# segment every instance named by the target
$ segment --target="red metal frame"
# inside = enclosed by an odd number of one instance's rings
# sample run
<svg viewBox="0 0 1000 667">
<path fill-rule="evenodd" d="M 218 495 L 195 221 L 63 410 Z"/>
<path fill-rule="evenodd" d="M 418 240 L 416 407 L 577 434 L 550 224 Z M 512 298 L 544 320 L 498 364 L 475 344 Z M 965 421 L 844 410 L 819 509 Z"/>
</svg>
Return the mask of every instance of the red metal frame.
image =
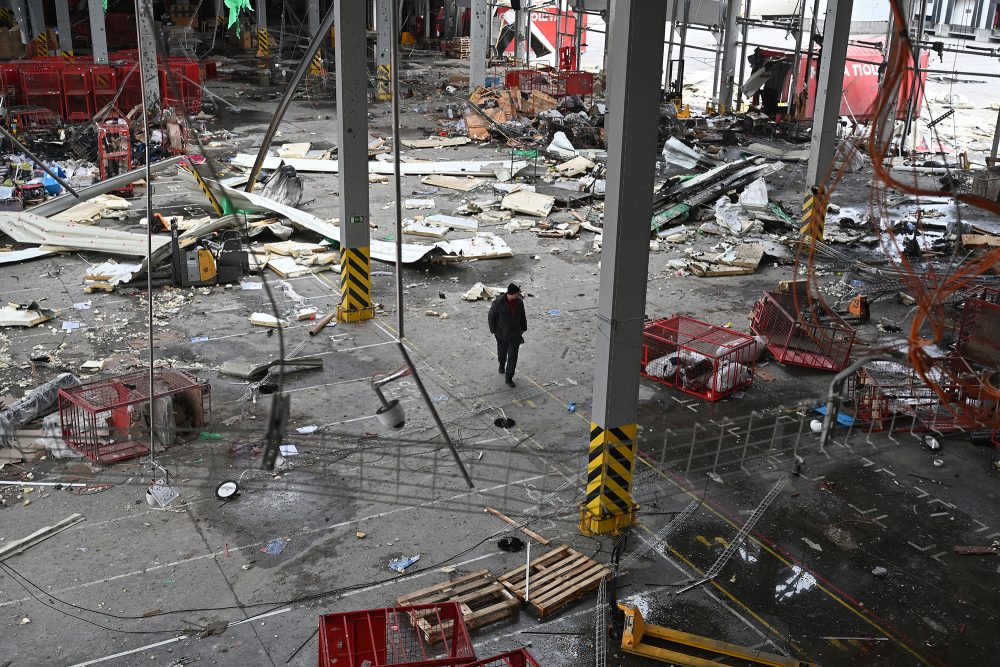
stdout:
<svg viewBox="0 0 1000 667">
<path fill-rule="evenodd" d="M 750 335 L 703 322 L 684 316 L 675 316 L 646 323 L 644 328 L 641 364 L 641 374 L 650 379 L 711 401 L 719 400 L 752 383 L 757 356 L 755 339 Z"/>
<path fill-rule="evenodd" d="M 115 68 L 107 65 L 91 65 L 92 96 L 95 112 L 100 110 L 113 100 L 117 92 L 118 84 L 118 77 Z"/>
<path fill-rule="evenodd" d="M 98 123 L 98 164 L 102 180 L 117 176 L 130 170 L 132 161 L 131 146 L 131 135 L 129 126 L 124 123 Z M 119 192 L 132 193 L 133 187 L 131 183 L 118 190 Z"/>
<path fill-rule="evenodd" d="M 525 69 L 508 70 L 505 76 L 505 84 L 507 88 L 516 88 L 522 92 L 530 94 L 534 90 L 540 90 L 558 99 L 570 95 L 593 96 L 593 87 L 594 75 L 588 72 L 578 71 L 556 71 Z"/>
<path fill-rule="evenodd" d="M 521 648 L 512 651 L 481 659 L 473 663 L 469 663 L 464 667 L 541 667 L 539 663 L 526 648 Z"/>
<path fill-rule="evenodd" d="M 398 665 L 417 667 L 459 667 L 477 659 L 459 604 L 455 601 L 446 603 L 362 610 L 322 615 L 319 620 L 319 667 L 387 667 Z M 433 615 L 438 626 L 442 628 L 442 641 L 430 645 L 413 623 L 413 617 Z"/>
<path fill-rule="evenodd" d="M 948 432 L 978 428 L 979 416 L 975 408 L 983 399 L 983 378 L 970 367 L 966 359 L 952 356 L 935 359 L 927 372 L 933 382 L 939 386 L 947 396 L 946 401 L 920 377 L 913 368 L 891 361 L 871 361 L 856 374 L 853 389 L 848 391 L 853 398 L 855 419 L 873 431 L 896 430 L 900 431 L 925 430 Z M 894 414 L 906 415 L 907 419 L 892 421 Z"/>
<path fill-rule="evenodd" d="M 65 442 L 91 460 L 100 463 L 113 463 L 148 453 L 148 447 L 133 437 L 134 426 L 142 426 L 144 405 L 149 401 L 149 370 L 135 372 L 59 390 L 58 398 L 62 437 Z M 153 376 L 153 401 L 172 395 L 175 401 L 174 412 L 188 415 L 190 429 L 199 429 L 209 421 L 211 406 L 209 385 L 183 372 L 170 369 L 156 369 Z"/>
<path fill-rule="evenodd" d="M 26 105 L 50 109 L 57 117 L 65 117 L 61 75 L 62 65 L 42 63 L 23 64 L 19 71 L 22 94 Z"/>
<path fill-rule="evenodd" d="M 754 304 L 751 315 L 751 331 L 767 338 L 769 350 L 779 363 L 795 365 L 830 371 L 839 371 L 847 366 L 856 333 L 854 329 L 819 301 L 814 298 L 811 303 L 804 297 L 800 297 L 797 304 L 793 294 L 762 292 L 762 298 Z"/>
<path fill-rule="evenodd" d="M 93 93 L 93 81 L 90 67 L 85 65 L 68 65 L 62 69 L 63 94 L 65 117 L 67 121 L 84 121 L 92 119 L 95 113 Z"/>
<path fill-rule="evenodd" d="M 991 368 L 1000 368 L 1000 337 L 997 333 L 1000 329 L 1000 290 L 984 288 L 977 298 L 966 299 L 961 313 L 957 320 L 955 332 L 955 350 L 957 354 L 978 364 Z"/>
</svg>

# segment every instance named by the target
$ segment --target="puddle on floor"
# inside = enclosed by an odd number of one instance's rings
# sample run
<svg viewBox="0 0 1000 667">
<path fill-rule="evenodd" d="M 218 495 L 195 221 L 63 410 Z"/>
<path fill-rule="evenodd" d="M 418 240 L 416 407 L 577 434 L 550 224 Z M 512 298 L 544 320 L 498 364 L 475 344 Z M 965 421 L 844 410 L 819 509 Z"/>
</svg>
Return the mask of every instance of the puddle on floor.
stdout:
<svg viewBox="0 0 1000 667">
<path fill-rule="evenodd" d="M 793 566 L 788 576 L 784 582 L 778 583 L 775 587 L 775 597 L 776 601 L 782 601 L 790 599 L 796 595 L 813 589 L 817 584 L 815 577 L 808 573 L 798 566 Z"/>
</svg>

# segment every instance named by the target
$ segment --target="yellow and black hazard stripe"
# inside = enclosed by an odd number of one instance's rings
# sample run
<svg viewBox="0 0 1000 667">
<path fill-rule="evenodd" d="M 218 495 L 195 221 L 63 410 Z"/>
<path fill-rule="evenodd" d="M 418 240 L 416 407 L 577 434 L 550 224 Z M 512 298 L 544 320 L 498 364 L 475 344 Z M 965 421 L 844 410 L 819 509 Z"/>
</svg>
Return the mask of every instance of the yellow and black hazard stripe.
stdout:
<svg viewBox="0 0 1000 667">
<path fill-rule="evenodd" d="M 61 57 L 67 62 L 74 62 L 75 60 L 74 52 L 71 50 L 65 51 L 67 50 L 61 50 L 60 53 Z"/>
<path fill-rule="evenodd" d="M 376 101 L 391 101 L 392 96 L 391 83 L 391 69 L 389 64 L 384 65 L 378 65 L 376 69 Z"/>
<path fill-rule="evenodd" d="M 631 487 L 637 448 L 637 425 L 631 424 L 605 429 L 592 421 L 591 425 L 586 494 L 586 499 L 581 508 L 581 531 L 587 534 L 619 534 L 634 521 L 636 506 L 631 497 Z"/>
<path fill-rule="evenodd" d="M 43 31 L 34 38 L 35 50 L 37 56 L 48 56 L 48 31 Z"/>
<path fill-rule="evenodd" d="M 109 74 L 93 74 L 94 86 L 94 90 L 98 92 L 103 92 L 111 90 L 111 82 Z"/>
<path fill-rule="evenodd" d="M 227 20 L 225 16 L 220 15 L 215 17 L 216 23 L 216 27 L 221 27 L 225 28 L 227 25 Z"/>
<path fill-rule="evenodd" d="M 256 33 L 257 37 L 257 57 L 268 57 L 270 54 L 270 42 L 267 28 L 258 28 Z"/>
<path fill-rule="evenodd" d="M 341 248 L 341 303 L 338 309 L 338 322 L 350 322 L 371 319 L 374 315 L 374 311 L 371 293 L 370 270 L 370 246 L 355 248 Z"/>
<path fill-rule="evenodd" d="M 206 182 L 196 168 L 192 167 L 191 171 L 195 177 L 202 191 L 208 199 L 213 208 L 219 216 L 224 215 L 224 209 L 217 198 L 208 186 Z"/>
<path fill-rule="evenodd" d="M 318 49 L 311 59 L 310 66 L 308 72 L 311 75 L 322 75 L 325 73 L 322 53 L 322 49 Z"/>
<path fill-rule="evenodd" d="M 823 240 L 826 212 L 826 195 L 824 186 L 817 186 L 804 195 L 801 219 L 800 235 L 808 236 L 818 241 Z"/>
<path fill-rule="evenodd" d="M 0 24 L 4 27 L 12 27 L 14 24 L 14 19 L 12 10 L 8 8 L 0 8 Z"/>
</svg>

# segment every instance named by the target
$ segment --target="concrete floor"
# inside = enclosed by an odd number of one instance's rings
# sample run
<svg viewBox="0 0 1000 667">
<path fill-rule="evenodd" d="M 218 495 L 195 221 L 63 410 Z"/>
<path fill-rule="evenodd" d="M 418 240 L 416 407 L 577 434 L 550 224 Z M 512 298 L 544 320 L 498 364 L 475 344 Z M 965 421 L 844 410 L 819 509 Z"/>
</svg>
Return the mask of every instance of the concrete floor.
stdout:
<svg viewBox="0 0 1000 667">
<path fill-rule="evenodd" d="M 79 496 L 62 491 L 4 492 L 0 538 L 15 539 L 78 511 L 87 521 L 6 562 L 0 579 L 0 657 L 17 665 L 56 664 L 118 664 L 315 664 L 317 618 L 321 613 L 391 605 L 397 596 L 481 568 L 500 575 L 522 563 L 525 553 L 507 554 L 495 544 L 510 528 L 482 510 L 488 505 L 526 521 L 539 533 L 607 563 L 613 540 L 584 537 L 576 530 L 592 389 L 599 256 L 588 232 L 571 241 L 497 230 L 515 251 L 514 259 L 405 268 L 406 332 L 410 351 L 477 487 L 467 490 L 410 380 L 390 384 L 389 395 L 403 400 L 409 418 L 403 432 L 385 432 L 372 417 L 378 403 L 367 380 L 403 364 L 394 345 L 393 277 L 374 277 L 375 297 L 386 313 L 362 325 L 340 325 L 310 339 L 303 323 L 285 329 L 285 348 L 324 356 L 324 370 L 287 375 L 284 383 L 292 401 L 288 442 L 300 450 L 272 474 L 258 471 L 268 400 L 241 401 L 248 386 L 216 372 L 225 359 L 277 359 L 278 337 L 248 325 L 249 313 L 268 309 L 262 292 L 227 288 L 157 292 L 157 303 L 188 295 L 156 333 L 156 358 L 211 381 L 214 439 L 178 445 L 156 455 L 181 497 L 164 510 L 149 509 L 142 496 L 157 471 L 144 458 L 110 467 L 51 460 L 4 468 L 1 477 L 114 484 L 102 493 Z M 998 476 L 988 477 L 986 455 L 959 436 L 943 439 L 944 468 L 911 436 L 843 432 L 824 456 L 806 425 L 801 438 L 796 429 L 829 384 L 830 375 L 770 363 L 763 367 L 774 376 L 721 403 L 709 403 L 651 382 L 640 384 L 641 461 L 633 488 L 642 520 L 626 546 L 627 555 L 697 497 L 703 504 L 662 546 L 648 551 L 618 579 L 619 596 L 638 605 L 651 622 L 825 664 L 958 665 L 988 663 L 995 652 L 995 627 L 1000 603 L 990 583 L 1000 570 L 995 557 L 955 556 L 952 545 L 989 543 L 1000 536 L 996 507 Z M 87 263 L 103 259 L 85 252 L 0 269 L 3 297 L 15 301 L 41 300 L 86 325 L 70 335 L 48 327 L 2 332 L 12 366 L 3 370 L 0 393 L 18 394 L 61 370 L 75 370 L 86 359 L 117 355 L 121 363 L 145 363 L 144 294 L 136 289 L 83 297 L 81 284 Z M 651 254 L 647 314 L 685 313 L 742 329 L 759 291 L 791 276 L 789 267 L 766 265 L 754 276 L 710 279 L 677 276 L 664 268 L 679 248 Z M 594 660 L 594 594 L 541 623 L 528 614 L 472 633 L 480 656 L 528 644 L 543 665 L 586 665 Z M 513 391 L 496 372 L 484 302 L 468 303 L 458 297 L 475 282 L 501 286 L 514 280 L 527 292 L 528 330 Z M 774 483 L 792 470 L 791 446 L 806 458 L 801 475 L 792 478 L 715 580 L 679 594 L 680 585 L 709 569 Z M 744 425 L 752 411 L 772 417 L 784 407 L 788 421 L 777 448 L 755 445 L 740 459 L 718 445 Z M 335 141 L 330 101 L 296 101 L 280 141 Z M 299 298 L 325 313 L 338 303 L 338 275 L 328 273 L 285 281 Z M 305 174 L 307 209 L 326 218 L 336 215 L 337 181 L 332 177 Z M 390 234 L 392 185 L 371 186 L 373 239 Z M 219 125 L 258 136 L 271 103 L 244 102 L 245 114 L 223 118 Z M 795 205 L 805 167 L 793 167 L 772 187 L 772 197 Z M 497 148 L 468 147 L 414 152 L 434 160 L 503 154 Z M 158 187 L 157 204 L 202 203 L 167 179 Z M 221 621 L 248 621 L 206 638 L 179 637 L 179 631 Z M 866 175 L 845 182 L 843 205 L 866 205 Z M 431 116 L 404 113 L 405 136 L 423 136 L 436 125 Z M 239 478 L 243 494 L 226 504 L 213 497 L 216 484 Z M 298 300 L 266 275 L 282 315 L 294 309 Z M 874 319 L 901 320 L 908 308 L 888 300 L 879 303 Z M 419 554 L 422 558 L 401 577 L 388 569 L 389 560 Z M 373 132 L 386 132 L 388 105 L 373 106 Z M 439 211 L 450 214 L 462 197 L 436 193 Z M 861 328 L 861 339 L 885 345 L 888 339 L 871 325 Z M 493 426 L 500 409 L 518 423 L 508 431 Z M 259 551 L 278 538 L 290 540 L 279 556 Z M 821 283 L 840 281 L 838 266 L 822 266 Z M 643 664 L 613 649 L 612 664 Z M 49 365 L 28 363 L 39 352 L 53 356 Z M 219 83 L 218 93 L 232 96 L 241 86 Z M 83 298 L 94 300 L 91 310 L 70 311 Z M 404 195 L 421 187 L 416 179 L 404 179 Z M 427 309 L 450 314 L 446 320 L 424 316 Z M 310 424 L 320 429 L 305 436 L 293 430 Z M 716 239 L 697 239 L 691 245 L 708 248 Z M 870 574 L 877 565 L 889 570 L 883 579 Z"/>
</svg>

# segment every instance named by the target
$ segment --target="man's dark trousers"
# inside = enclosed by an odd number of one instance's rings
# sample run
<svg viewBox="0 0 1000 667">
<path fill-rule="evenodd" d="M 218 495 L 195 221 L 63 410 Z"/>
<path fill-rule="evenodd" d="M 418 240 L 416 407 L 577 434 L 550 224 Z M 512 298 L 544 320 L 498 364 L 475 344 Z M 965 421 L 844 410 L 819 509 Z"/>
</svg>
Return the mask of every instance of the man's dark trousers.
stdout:
<svg viewBox="0 0 1000 667">
<path fill-rule="evenodd" d="M 521 342 L 521 338 L 519 334 L 516 338 L 508 339 L 503 339 L 499 336 L 496 336 L 497 342 L 497 355 L 499 363 L 499 368 L 505 368 L 505 380 L 512 380 L 514 375 L 518 358 L 518 353 Z"/>
</svg>

